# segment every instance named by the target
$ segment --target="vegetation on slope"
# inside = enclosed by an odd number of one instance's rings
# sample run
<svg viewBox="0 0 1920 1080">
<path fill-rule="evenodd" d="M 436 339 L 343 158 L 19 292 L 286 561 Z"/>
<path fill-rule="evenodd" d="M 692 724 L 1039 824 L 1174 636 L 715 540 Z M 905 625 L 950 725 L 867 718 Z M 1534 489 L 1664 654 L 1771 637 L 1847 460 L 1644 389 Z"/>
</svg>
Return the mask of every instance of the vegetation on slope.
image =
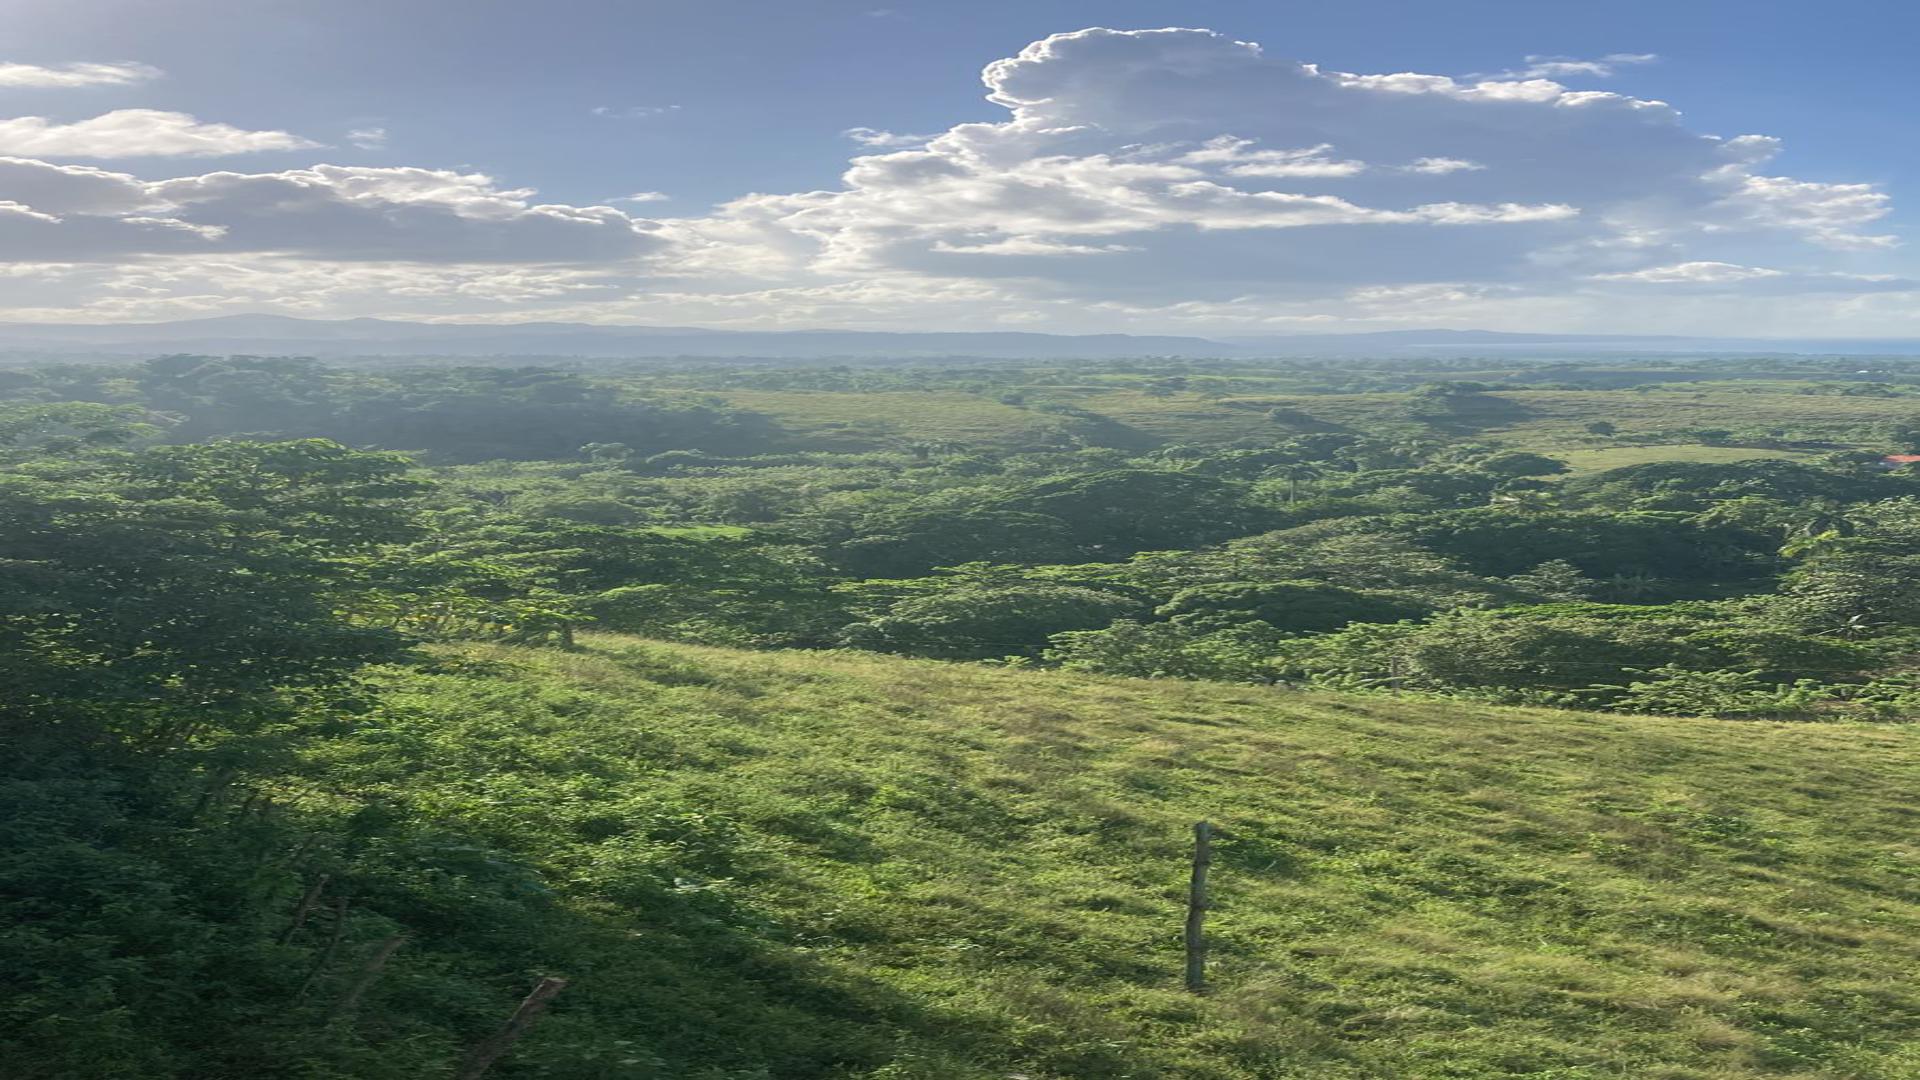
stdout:
<svg viewBox="0 0 1920 1080">
<path fill-rule="evenodd" d="M 1693 384 L 1726 417 L 1770 395 L 1828 402 L 1807 425 L 1678 433 L 1708 449 L 1807 451 L 1801 460 L 1644 461 L 1580 473 L 1515 441 L 1555 393 L 1575 411 L 1555 419 L 1586 447 L 1669 437 L 1585 418 L 1606 390 L 1498 391 L 1390 368 L 1202 372 L 1176 362 L 1060 370 L 720 370 L 611 379 L 528 369 L 352 371 L 302 361 L 173 357 L 128 369 L 43 367 L 0 382 L 0 730 L 0 1012 L 0 1076 L 60 1078 L 388 1080 L 445 1075 L 541 975 L 573 978 L 554 1011 L 494 1075 L 582 1080 L 783 1080 L 1366 1077 L 1896 1077 L 1920 1074 L 1912 1044 L 1915 883 L 1903 782 L 1913 773 L 1912 732 L 1834 719 L 1911 720 L 1920 708 L 1920 474 L 1880 455 L 1920 446 L 1908 381 Z M 699 392 L 831 393 L 852 418 L 939 396 L 955 436 L 854 453 L 793 450 L 794 431 Z M 1176 988 L 1187 826 L 1201 815 L 1221 822 L 1216 993 L 1199 999 Z M 1230 446 L 1164 444 L 1144 414 L 1228 412 L 1242 429 Z M 696 645 L 860 648 L 1003 664 L 967 667 L 847 653 L 734 654 Z M 1735 718 L 1745 723 L 1488 709 L 1490 701 Z M 1150 403 L 1137 424 L 1070 403 L 1075 390 Z M 364 453 L 321 438 L 250 442 L 247 434 L 332 436 L 413 451 Z M 1369 690 L 1347 698 L 1266 687 L 1273 681 Z M 961 430 L 974 402 L 998 410 L 989 425 Z M 688 644 L 576 634 L 590 625 Z M 1370 429 L 1342 434 L 1324 402 Z"/>
<path fill-rule="evenodd" d="M 362 554 L 395 588 L 374 605 L 410 633 L 502 632 L 563 640 L 574 624 L 705 644 L 800 647 L 842 645 L 946 659 L 1019 658 L 1116 674 L 1432 690 L 1497 702 L 1786 719 L 1835 713 L 1899 720 L 1920 710 L 1912 545 L 1920 530 L 1920 473 L 1883 455 L 1920 446 L 1913 362 L 1862 373 L 1811 361 L 1596 371 L 1534 364 L 1474 373 L 1449 362 L 1204 364 L 1165 360 L 1037 367 L 617 369 L 603 374 L 484 367 L 363 370 L 284 358 L 166 357 L 131 367 L 51 366 L 0 373 L 0 432 L 34 468 L 77 466 L 115 440 L 161 461 L 161 447 L 210 437 L 231 455 L 276 454 L 227 439 L 314 434 L 411 451 L 412 542 Z M 726 406 L 726 396 L 803 399 L 827 411 L 808 420 Z M 1189 444 L 1145 415 L 1230 418 L 1237 433 L 1194 431 Z M 794 449 L 830 428 L 859 448 L 858 452 Z M 1522 448 L 1535 438 L 1555 440 L 1557 457 Z"/>
<path fill-rule="evenodd" d="M 518 932 L 471 918 L 457 889 L 437 886 L 447 928 L 428 932 L 366 1011 L 406 1013 L 416 982 L 439 967 L 476 969 L 490 949 L 574 978 L 573 989 L 504 1075 L 588 1077 L 1247 1078 L 1427 1077 L 1844 1078 L 1919 1076 L 1920 859 L 1907 792 L 1920 752 L 1910 729 L 1616 717 L 989 669 L 835 654 L 745 654 L 594 635 L 580 654 L 485 645 L 444 651 L 438 670 L 385 672 L 382 703 L 365 724 L 312 750 L 333 799 L 348 798 L 400 837 L 447 830 L 551 894 Z M 1214 994 L 1196 999 L 1178 989 L 1178 934 L 1190 822 L 1217 821 Z M 518 984 L 501 971 L 488 980 L 500 1009 Z"/>
</svg>

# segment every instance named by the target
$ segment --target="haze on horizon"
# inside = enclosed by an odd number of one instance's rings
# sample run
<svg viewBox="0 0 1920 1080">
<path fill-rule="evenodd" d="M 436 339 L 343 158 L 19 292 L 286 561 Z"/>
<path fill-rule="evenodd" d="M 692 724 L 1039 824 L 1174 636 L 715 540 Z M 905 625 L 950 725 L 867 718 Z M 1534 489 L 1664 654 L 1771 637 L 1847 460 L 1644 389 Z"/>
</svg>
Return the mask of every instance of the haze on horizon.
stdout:
<svg viewBox="0 0 1920 1080">
<path fill-rule="evenodd" d="M 634 4 L 568 0 L 527 12 L 502 3 L 243 3 L 23 0 L 0 62 L 0 322 L 140 322 L 248 313 L 483 322 L 546 320 L 754 329 L 991 330 L 1227 336 L 1439 327 L 1551 332 L 1890 337 L 1920 335 L 1920 277 L 1895 196 L 1920 160 L 1904 109 L 1913 89 L 1902 49 L 1920 18 L 1890 2 L 1657 5 L 1633 0 L 1594 14 L 1483 0 L 1439 12 L 1411 2 L 1310 3 L 1257 11 L 1242 3 L 845 4 Z"/>
</svg>

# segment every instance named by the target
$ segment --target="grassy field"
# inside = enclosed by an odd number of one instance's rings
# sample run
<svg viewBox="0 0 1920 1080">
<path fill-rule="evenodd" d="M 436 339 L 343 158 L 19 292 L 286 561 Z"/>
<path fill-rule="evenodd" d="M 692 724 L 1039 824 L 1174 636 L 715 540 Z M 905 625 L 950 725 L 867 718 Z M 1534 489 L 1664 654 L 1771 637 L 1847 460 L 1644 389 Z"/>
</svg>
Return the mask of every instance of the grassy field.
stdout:
<svg viewBox="0 0 1920 1080">
<path fill-rule="evenodd" d="M 1188 392 L 1154 395 L 1135 389 L 1092 386 L 1036 387 L 1029 392 L 1033 402 L 1051 401 L 1091 413 L 1091 419 L 1068 417 L 1002 403 L 990 395 L 953 391 L 881 391 L 862 393 L 807 391 L 727 391 L 719 395 L 730 404 L 768 414 L 785 426 L 803 447 L 815 449 L 868 449 L 926 439 L 998 447 L 1030 445 L 1074 432 L 1094 444 L 1142 448 L 1174 443 L 1213 447 L 1243 440 L 1269 442 L 1311 430 L 1378 435 L 1467 437 L 1548 452 L 1589 449 L 1601 444 L 1584 429 L 1600 419 L 1616 424 L 1622 436 L 1710 429 L 1757 431 L 1860 445 L 1874 425 L 1920 418 L 1920 399 L 1821 396 L 1746 387 L 1703 390 L 1679 384 L 1656 390 L 1512 390 L 1489 394 L 1455 423 L 1438 425 L 1410 414 L 1408 395 L 1399 393 L 1314 394 L 1215 397 Z"/>
<path fill-rule="evenodd" d="M 1604 447 L 1558 450 L 1552 455 L 1568 463 L 1574 473 L 1596 472 L 1659 461 L 1682 461 L 1704 463 L 1725 463 L 1761 459 L 1802 459 L 1815 456 L 1814 452 L 1684 444 Z"/>
<path fill-rule="evenodd" d="M 562 902 L 604 931 L 605 952 L 571 971 L 575 1005 L 604 994 L 650 1001 L 630 1020 L 635 1059 L 667 1064 L 598 1076 L 972 1080 L 1276 1080 L 1546 1078 L 1855 1080 L 1920 1076 L 1920 813 L 1911 800 L 1920 736 L 1908 728 L 1638 718 L 1194 683 L 1152 682 L 842 654 L 741 653 L 590 634 L 578 653 L 481 646 L 444 650 L 444 671 L 385 675 L 399 695 L 369 745 L 411 747 L 426 765 L 395 788 L 504 840 L 553 833 L 571 841 L 517 841 Z M 674 944 L 655 911 L 611 901 L 594 884 L 656 849 L 691 867 L 683 888 L 757 943 L 751 965 Z M 1180 930 L 1191 822 L 1219 824 L 1211 995 L 1180 990 Z M 754 1072 L 752 1055 L 777 1007 L 783 1058 Z M 660 827 L 661 806 L 699 807 Z"/>
<path fill-rule="evenodd" d="M 943 441 L 975 446 L 1016 447 L 1053 440 L 1065 428 L 1061 418 L 1004 404 L 989 396 L 953 391 L 832 392 L 807 390 L 745 391 L 730 390 L 714 394 L 732 406 L 768 414 L 796 436 L 796 449 L 843 451 L 894 448 L 916 441 Z"/>
</svg>

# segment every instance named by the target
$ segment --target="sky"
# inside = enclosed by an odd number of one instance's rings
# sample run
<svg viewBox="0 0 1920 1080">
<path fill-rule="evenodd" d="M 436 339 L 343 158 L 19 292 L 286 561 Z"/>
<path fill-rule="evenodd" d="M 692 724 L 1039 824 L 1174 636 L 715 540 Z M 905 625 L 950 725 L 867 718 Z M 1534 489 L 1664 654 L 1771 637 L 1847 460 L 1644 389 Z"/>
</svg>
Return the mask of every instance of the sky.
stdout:
<svg viewBox="0 0 1920 1080">
<path fill-rule="evenodd" d="M 549 320 L 764 329 L 1018 330 L 1247 336 L 1441 327 L 1553 332 L 1920 337 L 1920 267 L 1909 221 L 1920 164 L 1911 45 L 1920 33 L 1920 6 L 1894 0 L 1615 0 L 1600 6 L 1509 0 L 1291 2 L 675 0 L 8 0 L 0 53 L 0 322 L 135 322 L 251 313 L 483 322 Z"/>
</svg>

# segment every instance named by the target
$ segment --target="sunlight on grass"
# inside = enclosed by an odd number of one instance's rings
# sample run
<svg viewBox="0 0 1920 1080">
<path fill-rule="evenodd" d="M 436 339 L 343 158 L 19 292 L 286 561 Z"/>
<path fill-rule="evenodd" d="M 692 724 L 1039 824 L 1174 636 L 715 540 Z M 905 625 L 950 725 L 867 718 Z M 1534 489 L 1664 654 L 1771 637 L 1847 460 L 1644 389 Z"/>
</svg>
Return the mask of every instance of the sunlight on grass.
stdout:
<svg viewBox="0 0 1920 1080">
<path fill-rule="evenodd" d="M 422 711 L 446 755 L 447 780 L 483 808 L 493 786 L 564 817 L 584 774 L 651 804 L 695 803 L 753 859 L 726 889 L 851 986 L 885 987 L 928 1013 L 924 1069 L 893 1065 L 887 1077 L 1089 1076 L 1195 1078 L 1489 1077 L 1840 1078 L 1915 1076 L 1920 956 L 1920 855 L 1909 791 L 1920 748 L 1907 728 L 1686 720 L 1495 708 L 1412 698 L 1330 696 L 1242 686 L 1126 680 L 839 653 L 746 653 L 591 634 L 579 653 L 478 646 L 442 650 L 478 667 L 441 674 L 390 674 L 404 708 Z M 1189 823 L 1217 822 L 1214 995 L 1198 1000 L 1178 991 L 1180 911 Z"/>
<path fill-rule="evenodd" d="M 1566 462 L 1574 473 L 1595 472 L 1654 462 L 1677 461 L 1701 463 L 1723 463 L 1761 459 L 1803 459 L 1815 456 L 1812 452 L 1693 444 L 1603 447 L 1590 449 L 1572 449 L 1547 452 Z"/>
</svg>

